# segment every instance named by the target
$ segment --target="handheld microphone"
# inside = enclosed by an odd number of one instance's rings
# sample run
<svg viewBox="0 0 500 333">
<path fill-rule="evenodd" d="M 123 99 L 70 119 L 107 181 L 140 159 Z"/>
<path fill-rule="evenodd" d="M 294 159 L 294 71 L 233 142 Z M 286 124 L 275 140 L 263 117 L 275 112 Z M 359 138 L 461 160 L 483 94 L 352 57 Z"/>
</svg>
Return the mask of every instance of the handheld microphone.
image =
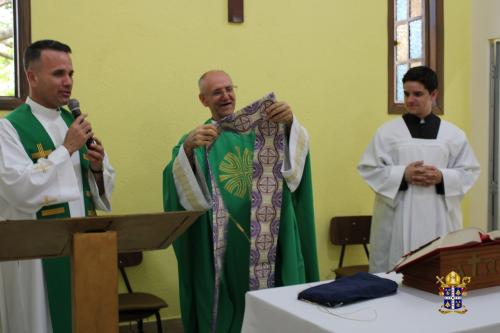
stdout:
<svg viewBox="0 0 500 333">
<path fill-rule="evenodd" d="M 70 99 L 68 103 L 68 106 L 72 114 L 75 119 L 81 115 L 80 105 L 78 100 L 76 99 Z M 90 148 L 91 144 L 92 144 L 95 142 L 93 138 L 91 137 L 87 140 L 86 144 L 87 148 Z"/>
</svg>

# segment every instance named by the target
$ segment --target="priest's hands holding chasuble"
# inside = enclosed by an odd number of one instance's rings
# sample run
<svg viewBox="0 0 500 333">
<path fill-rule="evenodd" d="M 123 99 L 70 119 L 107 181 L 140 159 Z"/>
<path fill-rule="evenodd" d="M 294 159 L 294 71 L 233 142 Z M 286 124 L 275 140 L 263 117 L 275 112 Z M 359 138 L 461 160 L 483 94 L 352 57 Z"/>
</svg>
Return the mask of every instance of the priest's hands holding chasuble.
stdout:
<svg viewBox="0 0 500 333">
<path fill-rule="evenodd" d="M 200 126 L 199 126 L 190 132 L 184 143 L 185 152 L 189 159 L 191 159 L 193 154 L 193 149 L 203 146 L 209 147 L 219 135 L 219 131 L 214 124 L 205 124 Z M 266 119 L 267 120 L 278 123 L 282 123 L 289 127 L 292 125 L 293 119 L 293 113 L 289 105 L 285 102 L 275 102 L 265 110 L 268 115 Z"/>
<path fill-rule="evenodd" d="M 197 127 L 191 132 L 189 134 L 184 143 L 184 148 L 187 156 L 191 159 L 193 154 L 193 149 L 203 146 L 210 146 L 217 137 L 219 133 L 215 125 L 211 124 L 206 124 Z"/>
<path fill-rule="evenodd" d="M 293 121 L 293 114 L 291 109 L 289 105 L 285 102 L 276 102 L 269 106 L 266 111 L 268 115 L 267 120 L 278 123 L 282 123 L 290 127 Z"/>
</svg>

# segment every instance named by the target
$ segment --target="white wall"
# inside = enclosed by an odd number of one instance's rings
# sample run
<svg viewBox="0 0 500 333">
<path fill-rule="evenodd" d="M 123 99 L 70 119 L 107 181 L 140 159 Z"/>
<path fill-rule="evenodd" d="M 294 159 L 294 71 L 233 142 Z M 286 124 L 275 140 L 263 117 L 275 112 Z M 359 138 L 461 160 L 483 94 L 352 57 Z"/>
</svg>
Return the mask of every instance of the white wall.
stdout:
<svg viewBox="0 0 500 333">
<path fill-rule="evenodd" d="M 469 217 L 470 225 L 486 229 L 487 225 L 488 191 L 488 176 L 489 172 L 488 163 L 489 139 L 489 85 L 490 39 L 500 39 L 500 1 L 496 0 L 471 1 L 471 73 L 470 104 L 472 118 L 471 121 L 471 133 L 470 137 L 474 150 L 481 165 L 482 173 L 478 182 L 471 191 L 469 195 L 471 198 L 471 208 L 469 211 Z M 465 48 L 470 46 L 464 45 Z"/>
</svg>

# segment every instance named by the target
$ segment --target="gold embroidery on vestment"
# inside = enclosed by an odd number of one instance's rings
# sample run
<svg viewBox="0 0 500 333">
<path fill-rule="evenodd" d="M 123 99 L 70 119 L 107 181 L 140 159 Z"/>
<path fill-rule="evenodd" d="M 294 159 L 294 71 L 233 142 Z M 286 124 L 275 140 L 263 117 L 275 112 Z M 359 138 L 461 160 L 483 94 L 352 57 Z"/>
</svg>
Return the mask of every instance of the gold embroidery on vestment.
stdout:
<svg viewBox="0 0 500 333">
<path fill-rule="evenodd" d="M 41 213 L 41 214 L 43 217 L 55 215 L 59 214 L 63 214 L 65 212 L 65 208 L 63 207 L 58 207 L 58 208 L 42 210 Z"/>
<path fill-rule="evenodd" d="M 38 160 L 40 158 L 46 158 L 52 151 L 51 149 L 45 150 L 44 149 L 41 143 L 37 143 L 39 144 L 36 144 L 37 150 L 37 152 L 31 154 L 32 159 Z"/>
<path fill-rule="evenodd" d="M 55 198 L 51 198 L 47 196 L 46 195 L 43 199 L 42 204 L 45 206 L 55 202 L 56 200 Z"/>
<path fill-rule="evenodd" d="M 38 171 L 40 171 L 44 173 L 49 169 L 49 165 L 39 164 L 35 166 L 35 170 Z"/>
<path fill-rule="evenodd" d="M 236 147 L 236 153 L 228 152 L 219 166 L 219 180 L 224 183 L 224 189 L 230 193 L 240 198 L 243 198 L 251 193 L 251 188 L 253 152 L 246 148 L 244 150 L 242 155 L 240 151 L 240 147 Z"/>
</svg>

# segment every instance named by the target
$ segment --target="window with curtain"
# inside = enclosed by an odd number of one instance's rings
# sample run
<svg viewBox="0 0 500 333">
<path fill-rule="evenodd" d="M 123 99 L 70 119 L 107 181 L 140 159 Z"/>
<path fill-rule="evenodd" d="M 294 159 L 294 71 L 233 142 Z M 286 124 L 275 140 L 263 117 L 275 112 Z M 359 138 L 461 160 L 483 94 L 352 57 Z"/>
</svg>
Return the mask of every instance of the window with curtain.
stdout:
<svg viewBox="0 0 500 333">
<path fill-rule="evenodd" d="M 439 94 L 434 113 L 443 114 L 443 0 L 389 0 L 388 12 L 389 52 L 388 66 L 389 114 L 400 114 L 405 112 L 403 105 L 404 97 L 402 79 L 407 70 L 412 67 L 423 65 L 429 66 L 436 71 L 439 81 Z"/>
<path fill-rule="evenodd" d="M 0 0 L 0 110 L 10 110 L 21 104 L 28 94 L 28 85 L 25 76 L 22 63 L 23 50 L 30 44 L 31 35 L 30 14 L 30 0 Z"/>
</svg>

